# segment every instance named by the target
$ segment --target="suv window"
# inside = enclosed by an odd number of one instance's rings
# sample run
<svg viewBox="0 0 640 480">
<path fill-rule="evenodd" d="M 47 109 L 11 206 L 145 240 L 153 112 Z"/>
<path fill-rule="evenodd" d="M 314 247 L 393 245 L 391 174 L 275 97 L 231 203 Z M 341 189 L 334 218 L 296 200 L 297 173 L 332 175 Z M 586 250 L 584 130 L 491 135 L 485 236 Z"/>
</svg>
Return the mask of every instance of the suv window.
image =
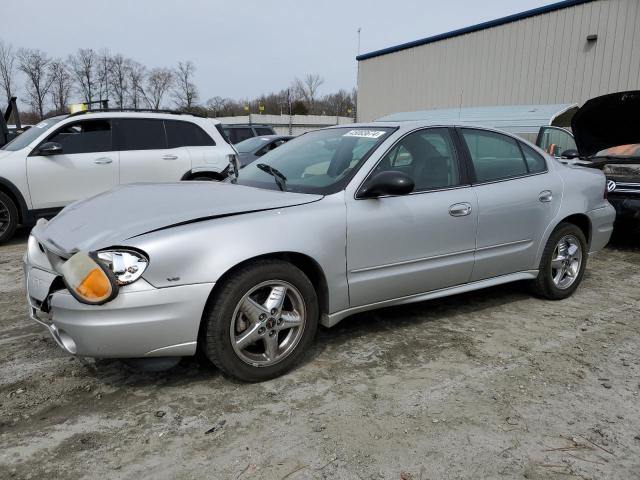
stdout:
<svg viewBox="0 0 640 480">
<path fill-rule="evenodd" d="M 150 150 L 167 148 L 167 143 L 163 120 L 147 119 L 118 119 L 119 143 L 120 150 L 124 151 L 133 150 Z"/>
<path fill-rule="evenodd" d="M 374 171 L 375 173 L 390 170 L 402 171 L 411 177 L 415 183 L 415 191 L 421 191 L 451 187 L 461 184 L 458 166 L 452 139 L 447 128 L 431 128 L 409 134 L 397 143 L 382 159 Z"/>
<path fill-rule="evenodd" d="M 200 127 L 192 122 L 182 121 L 164 120 L 168 144 L 168 148 L 174 148 L 186 146 L 215 146 L 215 141 Z"/>
<path fill-rule="evenodd" d="M 516 140 L 508 136 L 489 131 L 469 129 L 462 129 L 462 135 L 469 151 L 474 168 L 477 182 L 489 182 L 528 174 L 526 163 Z"/>
<path fill-rule="evenodd" d="M 269 127 L 256 127 L 255 129 L 256 133 L 258 136 L 265 135 L 273 135 L 274 133 L 273 129 Z"/>
<path fill-rule="evenodd" d="M 229 129 L 230 137 L 232 139 L 232 143 L 237 143 L 241 141 L 245 140 L 254 136 L 251 128 L 247 127 L 237 127 Z"/>
<path fill-rule="evenodd" d="M 111 120 L 86 120 L 68 124 L 63 127 L 45 141 L 58 143 L 62 145 L 64 154 L 74 154 L 113 151 Z"/>
</svg>

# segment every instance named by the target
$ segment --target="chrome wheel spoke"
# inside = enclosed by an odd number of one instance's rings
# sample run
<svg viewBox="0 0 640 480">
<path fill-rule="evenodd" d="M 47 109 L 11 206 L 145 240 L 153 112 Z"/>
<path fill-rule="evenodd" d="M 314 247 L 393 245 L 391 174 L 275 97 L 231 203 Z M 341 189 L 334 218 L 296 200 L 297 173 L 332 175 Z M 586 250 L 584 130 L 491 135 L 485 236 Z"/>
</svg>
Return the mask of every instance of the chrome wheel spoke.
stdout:
<svg viewBox="0 0 640 480">
<path fill-rule="evenodd" d="M 278 337 L 277 333 L 271 335 L 267 335 L 263 338 L 265 350 L 265 357 L 267 361 L 273 361 L 278 357 L 279 349 Z"/>
<path fill-rule="evenodd" d="M 243 300 L 240 306 L 240 310 L 245 316 L 249 320 L 254 323 L 257 323 L 265 319 L 268 313 L 266 309 L 261 305 L 249 297 L 248 297 Z"/>
<path fill-rule="evenodd" d="M 287 289 L 284 285 L 279 285 L 271 288 L 270 293 L 264 305 L 267 312 L 272 315 L 276 315 L 280 313 L 286 297 Z"/>
<path fill-rule="evenodd" d="M 284 330 L 286 329 L 298 327 L 302 325 L 302 319 L 300 315 L 295 311 L 290 312 L 283 312 L 281 316 L 282 322 L 278 327 L 279 330 Z"/>
<path fill-rule="evenodd" d="M 563 265 L 564 259 L 559 257 L 555 257 L 551 262 L 551 268 L 555 270 L 557 270 L 561 269 Z"/>
<path fill-rule="evenodd" d="M 255 343 L 260 337 L 259 332 L 261 328 L 260 324 L 255 324 L 248 328 L 238 336 L 235 337 L 235 344 L 237 348 L 243 349 Z"/>
</svg>

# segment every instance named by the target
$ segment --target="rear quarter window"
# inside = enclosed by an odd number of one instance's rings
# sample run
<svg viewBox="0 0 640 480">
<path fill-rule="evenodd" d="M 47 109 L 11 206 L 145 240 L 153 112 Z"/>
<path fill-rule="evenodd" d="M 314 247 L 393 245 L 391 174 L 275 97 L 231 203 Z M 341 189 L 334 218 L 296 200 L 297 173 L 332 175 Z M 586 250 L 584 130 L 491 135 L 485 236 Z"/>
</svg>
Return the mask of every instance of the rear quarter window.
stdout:
<svg viewBox="0 0 640 480">
<path fill-rule="evenodd" d="M 200 127 L 192 122 L 182 121 L 165 120 L 165 126 L 168 144 L 168 148 L 174 148 L 186 146 L 216 146 L 215 141 Z"/>
</svg>

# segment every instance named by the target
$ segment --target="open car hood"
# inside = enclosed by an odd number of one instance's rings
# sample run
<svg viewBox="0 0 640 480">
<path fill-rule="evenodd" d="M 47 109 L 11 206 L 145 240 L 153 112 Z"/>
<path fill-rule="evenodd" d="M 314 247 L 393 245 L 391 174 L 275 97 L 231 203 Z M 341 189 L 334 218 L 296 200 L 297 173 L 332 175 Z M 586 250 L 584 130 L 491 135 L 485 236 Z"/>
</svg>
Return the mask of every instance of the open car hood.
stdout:
<svg viewBox="0 0 640 480">
<path fill-rule="evenodd" d="M 588 100 L 575 114 L 572 119 L 571 125 L 577 147 L 581 157 L 588 157 L 608 148 L 623 145 L 640 143 L 640 91 L 629 91 L 609 94 Z"/>
<path fill-rule="evenodd" d="M 79 250 L 90 251 L 116 245 L 130 238 L 155 231 L 186 224 L 253 212 L 290 207 L 320 200 L 323 196 L 269 190 L 218 182 L 181 182 L 158 184 L 135 184 L 123 185 L 88 199 L 71 204 L 49 222 L 40 222 L 32 231 L 33 235 L 49 249 L 62 255 L 71 254 Z"/>
</svg>

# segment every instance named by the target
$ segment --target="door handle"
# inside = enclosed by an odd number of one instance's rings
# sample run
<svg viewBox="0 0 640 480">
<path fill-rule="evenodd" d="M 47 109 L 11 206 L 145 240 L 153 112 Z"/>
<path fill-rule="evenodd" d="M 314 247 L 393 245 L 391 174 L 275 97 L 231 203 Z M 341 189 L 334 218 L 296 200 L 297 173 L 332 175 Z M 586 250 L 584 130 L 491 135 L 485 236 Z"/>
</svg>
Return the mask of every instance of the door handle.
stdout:
<svg viewBox="0 0 640 480">
<path fill-rule="evenodd" d="M 540 193 L 538 198 L 540 202 L 547 203 L 552 201 L 553 197 L 552 192 L 549 190 L 545 190 L 541 192 Z"/>
<path fill-rule="evenodd" d="M 458 217 L 462 216 L 466 216 L 470 214 L 472 210 L 471 204 L 465 202 L 456 204 L 450 206 L 449 210 L 449 214 L 452 216 Z"/>
<path fill-rule="evenodd" d="M 178 156 L 174 155 L 166 154 L 168 155 L 163 155 L 162 158 L 164 160 L 174 160 L 178 159 Z"/>
<path fill-rule="evenodd" d="M 99 165 L 105 165 L 110 164 L 114 161 L 112 159 L 106 157 L 95 159 L 93 163 Z"/>
</svg>

